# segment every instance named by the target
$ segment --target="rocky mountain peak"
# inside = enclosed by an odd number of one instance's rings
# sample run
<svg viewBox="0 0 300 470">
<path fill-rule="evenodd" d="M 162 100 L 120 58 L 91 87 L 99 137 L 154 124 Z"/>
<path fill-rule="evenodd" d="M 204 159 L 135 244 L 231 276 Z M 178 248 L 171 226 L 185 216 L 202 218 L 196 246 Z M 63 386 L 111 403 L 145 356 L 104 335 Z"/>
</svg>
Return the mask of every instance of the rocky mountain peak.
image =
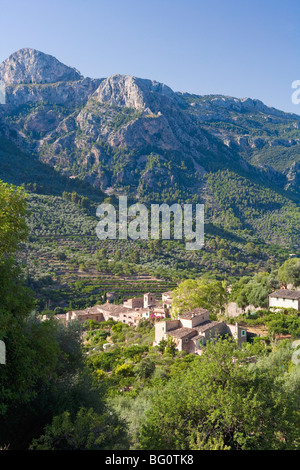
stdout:
<svg viewBox="0 0 300 470">
<path fill-rule="evenodd" d="M 69 67 L 63 64 L 53 56 L 41 52 L 34 49 L 27 48 L 23 48 L 9 56 L 10 57 L 0 64 L 0 78 L 7 84 L 26 84 L 33 83 L 37 84 L 46 83 L 54 83 L 64 81 L 70 81 L 79 80 L 83 78 L 76 68 Z"/>
<path fill-rule="evenodd" d="M 175 93 L 167 86 L 158 82 L 126 75 L 114 75 L 104 80 L 94 94 L 98 101 L 113 106 L 133 108 L 139 110 L 147 110 L 153 112 L 158 112 L 158 100 L 161 105 L 161 101 L 168 98 L 178 99 Z"/>
<path fill-rule="evenodd" d="M 11 136 L 23 148 L 35 153 L 44 162 L 59 168 L 67 175 L 81 175 L 96 187 L 119 189 L 129 185 L 134 194 L 142 194 L 154 188 L 157 182 L 159 188 L 168 188 L 176 185 L 193 194 L 205 184 L 202 178 L 203 173 L 226 168 L 250 173 L 255 179 L 266 179 L 277 185 L 298 191 L 300 174 L 298 166 L 300 141 L 300 116 L 294 115 L 268 107 L 258 100 L 217 95 L 194 95 L 172 91 L 169 87 L 156 81 L 128 75 L 113 75 L 107 78 L 95 79 L 82 77 L 76 69 L 66 66 L 53 57 L 33 49 L 22 49 L 12 55 L 0 65 L 0 78 L 6 82 L 6 106 L 0 106 L 0 114 L 5 136 Z M 20 113 L 14 112 L 24 104 L 24 110 Z M 290 163 L 293 156 L 296 163 L 290 169 Z"/>
</svg>

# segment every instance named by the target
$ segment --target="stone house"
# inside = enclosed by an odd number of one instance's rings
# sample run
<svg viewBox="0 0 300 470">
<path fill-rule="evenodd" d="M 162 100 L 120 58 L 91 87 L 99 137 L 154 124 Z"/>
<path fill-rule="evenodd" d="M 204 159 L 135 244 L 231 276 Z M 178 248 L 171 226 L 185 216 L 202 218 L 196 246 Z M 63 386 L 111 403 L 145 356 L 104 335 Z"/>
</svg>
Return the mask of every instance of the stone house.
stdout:
<svg viewBox="0 0 300 470">
<path fill-rule="evenodd" d="M 127 308 L 133 309 L 134 308 L 143 308 L 144 306 L 144 301 L 143 297 L 139 298 L 135 298 L 129 299 L 123 302 L 123 306 Z"/>
<path fill-rule="evenodd" d="M 156 298 L 155 294 L 147 293 L 145 294 L 144 295 L 144 305 L 143 303 L 144 308 L 154 307 L 156 303 Z"/>
<path fill-rule="evenodd" d="M 108 292 L 107 291 L 106 296 L 108 302 L 112 302 L 117 299 L 117 295 L 116 292 Z"/>
<path fill-rule="evenodd" d="M 254 305 L 249 305 L 245 307 L 245 309 L 238 307 L 237 303 L 235 302 L 229 302 L 226 306 L 225 310 L 225 314 L 229 317 L 236 317 L 240 315 L 249 313 L 250 312 L 254 312 L 260 309 L 253 306 Z"/>
<path fill-rule="evenodd" d="M 100 322 L 105 320 L 103 314 L 99 309 L 100 306 L 96 305 L 96 306 L 82 310 L 73 310 L 66 313 L 66 322 L 68 322 L 74 320 L 78 320 L 81 322 L 83 322 L 87 320 L 94 320 Z"/>
<path fill-rule="evenodd" d="M 168 310 L 171 306 L 173 297 L 173 292 L 171 291 L 169 291 L 162 294 L 162 304 L 164 308 L 168 308 Z"/>
<path fill-rule="evenodd" d="M 142 312 L 138 311 L 134 309 L 129 309 L 121 305 L 116 305 L 107 303 L 102 305 L 97 305 L 91 308 L 83 309 L 85 310 L 73 311 L 67 312 L 66 317 L 66 322 L 74 320 L 78 320 L 81 322 L 88 320 L 93 320 L 99 322 L 106 321 L 109 319 L 113 319 L 129 325 L 137 325 L 142 317 Z"/>
<path fill-rule="evenodd" d="M 281 289 L 274 292 L 269 295 L 269 309 L 284 308 L 293 308 L 296 310 L 300 311 L 300 290 Z"/>
<path fill-rule="evenodd" d="M 161 318 L 167 316 L 168 311 L 162 307 L 161 303 L 157 302 L 155 294 L 148 293 L 143 296 L 144 297 L 128 299 L 121 305 L 112 304 L 108 302 L 102 305 L 97 305 L 93 307 L 82 310 L 72 311 L 67 312 L 66 317 L 66 322 L 78 319 L 81 323 L 87 320 L 94 320 L 99 322 L 106 321 L 111 318 L 122 323 L 130 325 L 137 325 L 142 319 Z"/>
<path fill-rule="evenodd" d="M 194 353 L 201 354 L 201 347 L 205 345 L 208 340 L 217 338 L 227 334 L 236 339 L 240 345 L 247 340 L 246 330 L 237 324 L 233 325 L 229 325 L 224 322 L 212 321 L 209 320 L 209 311 L 201 308 L 197 308 L 181 315 L 180 314 L 178 319 L 161 321 L 155 324 L 155 340 L 153 345 L 158 345 L 161 340 L 167 340 L 170 335 L 176 344 L 176 348 L 180 351 L 185 351 L 188 353 Z"/>
</svg>

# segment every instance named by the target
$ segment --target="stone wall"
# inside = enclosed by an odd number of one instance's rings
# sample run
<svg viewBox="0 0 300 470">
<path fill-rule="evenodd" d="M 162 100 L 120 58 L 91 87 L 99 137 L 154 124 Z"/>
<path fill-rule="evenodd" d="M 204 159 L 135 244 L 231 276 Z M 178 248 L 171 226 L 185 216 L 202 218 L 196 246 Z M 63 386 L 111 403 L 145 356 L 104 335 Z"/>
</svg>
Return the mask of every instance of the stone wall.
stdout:
<svg viewBox="0 0 300 470">
<path fill-rule="evenodd" d="M 155 324 L 155 342 L 156 346 L 161 340 L 166 338 L 167 336 L 168 331 L 172 329 L 179 328 L 180 326 L 180 321 L 178 320 L 170 320 L 166 321 L 161 321 Z"/>
<path fill-rule="evenodd" d="M 225 310 L 225 314 L 230 317 L 236 317 L 245 313 L 248 313 L 250 310 L 251 312 L 254 311 L 259 310 L 259 308 L 256 308 L 252 305 L 247 306 L 244 310 L 238 306 L 236 302 L 229 302 L 226 307 Z"/>
</svg>

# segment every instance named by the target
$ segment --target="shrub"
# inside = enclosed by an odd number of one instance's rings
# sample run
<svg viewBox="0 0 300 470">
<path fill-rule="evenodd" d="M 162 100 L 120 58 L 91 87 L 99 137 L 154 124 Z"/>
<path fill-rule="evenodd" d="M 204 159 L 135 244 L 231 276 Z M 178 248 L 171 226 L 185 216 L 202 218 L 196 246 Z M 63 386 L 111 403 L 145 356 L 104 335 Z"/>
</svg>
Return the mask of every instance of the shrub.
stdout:
<svg viewBox="0 0 300 470">
<path fill-rule="evenodd" d="M 134 376 L 134 373 L 133 366 L 128 364 L 123 364 L 121 365 L 116 367 L 115 371 L 113 372 L 117 375 L 125 377 L 129 377 Z"/>
</svg>

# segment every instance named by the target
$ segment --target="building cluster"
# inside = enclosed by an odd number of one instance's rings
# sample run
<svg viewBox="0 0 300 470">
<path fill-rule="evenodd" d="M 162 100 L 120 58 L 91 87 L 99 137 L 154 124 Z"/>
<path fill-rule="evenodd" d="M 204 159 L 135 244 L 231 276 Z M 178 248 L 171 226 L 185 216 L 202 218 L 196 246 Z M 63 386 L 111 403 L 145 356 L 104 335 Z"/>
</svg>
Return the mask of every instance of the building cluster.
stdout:
<svg viewBox="0 0 300 470">
<path fill-rule="evenodd" d="M 77 320 L 81 322 L 88 320 L 93 320 L 99 322 L 106 321 L 110 319 L 133 326 L 137 326 L 140 321 L 146 319 L 150 319 L 154 321 L 155 325 L 155 338 L 154 345 L 158 345 L 163 340 L 167 340 L 170 336 L 179 351 L 185 351 L 188 353 L 201 353 L 201 349 L 209 339 L 216 339 L 221 336 L 228 335 L 237 340 L 239 345 L 247 340 L 247 334 L 245 329 L 240 327 L 237 323 L 233 325 L 222 322 L 209 320 L 209 311 L 201 308 L 197 308 L 183 314 L 179 315 L 178 319 L 173 319 L 169 318 L 170 308 L 172 304 L 172 292 L 166 292 L 162 294 L 162 302 L 157 301 L 155 294 L 151 293 L 144 294 L 143 297 L 129 299 L 125 301 L 120 305 L 113 304 L 107 301 L 105 304 L 96 306 L 82 310 L 74 310 L 67 312 L 65 319 L 66 322 Z"/>
<path fill-rule="evenodd" d="M 67 312 L 65 320 L 68 322 L 73 320 L 77 320 L 81 322 L 88 320 L 94 320 L 98 322 L 106 321 L 110 318 L 125 324 L 136 326 L 142 319 L 152 319 L 154 320 L 168 317 L 171 303 L 171 292 L 162 293 L 162 303 L 157 301 L 155 294 L 151 293 L 147 293 L 142 297 L 129 299 L 125 301 L 120 305 L 113 304 L 108 302 L 102 305 L 97 305 L 93 307 L 82 310 L 74 310 Z"/>
<path fill-rule="evenodd" d="M 226 322 L 214 321 L 209 320 L 209 311 L 202 308 L 197 308 L 179 315 L 177 320 L 170 318 L 170 310 L 172 303 L 173 291 L 162 293 L 162 302 L 157 301 L 155 293 L 147 293 L 142 297 L 128 299 L 120 305 L 111 303 L 115 298 L 114 293 L 109 293 L 107 303 L 82 310 L 72 310 L 63 315 L 58 315 L 59 319 L 63 320 L 67 323 L 74 320 L 82 322 L 89 320 L 100 322 L 111 319 L 136 327 L 141 320 L 152 320 L 155 325 L 155 336 L 154 345 L 159 345 L 161 341 L 171 338 L 177 350 L 189 353 L 201 354 L 203 348 L 208 340 L 215 340 L 219 337 L 227 335 L 237 340 L 239 345 L 247 341 L 247 330 L 236 323 L 232 325 Z M 283 308 L 293 308 L 300 313 L 300 290 L 282 289 L 269 294 L 269 308 L 275 311 L 279 311 Z M 227 312 L 230 317 L 236 316 L 235 312 L 231 313 Z"/>
</svg>

